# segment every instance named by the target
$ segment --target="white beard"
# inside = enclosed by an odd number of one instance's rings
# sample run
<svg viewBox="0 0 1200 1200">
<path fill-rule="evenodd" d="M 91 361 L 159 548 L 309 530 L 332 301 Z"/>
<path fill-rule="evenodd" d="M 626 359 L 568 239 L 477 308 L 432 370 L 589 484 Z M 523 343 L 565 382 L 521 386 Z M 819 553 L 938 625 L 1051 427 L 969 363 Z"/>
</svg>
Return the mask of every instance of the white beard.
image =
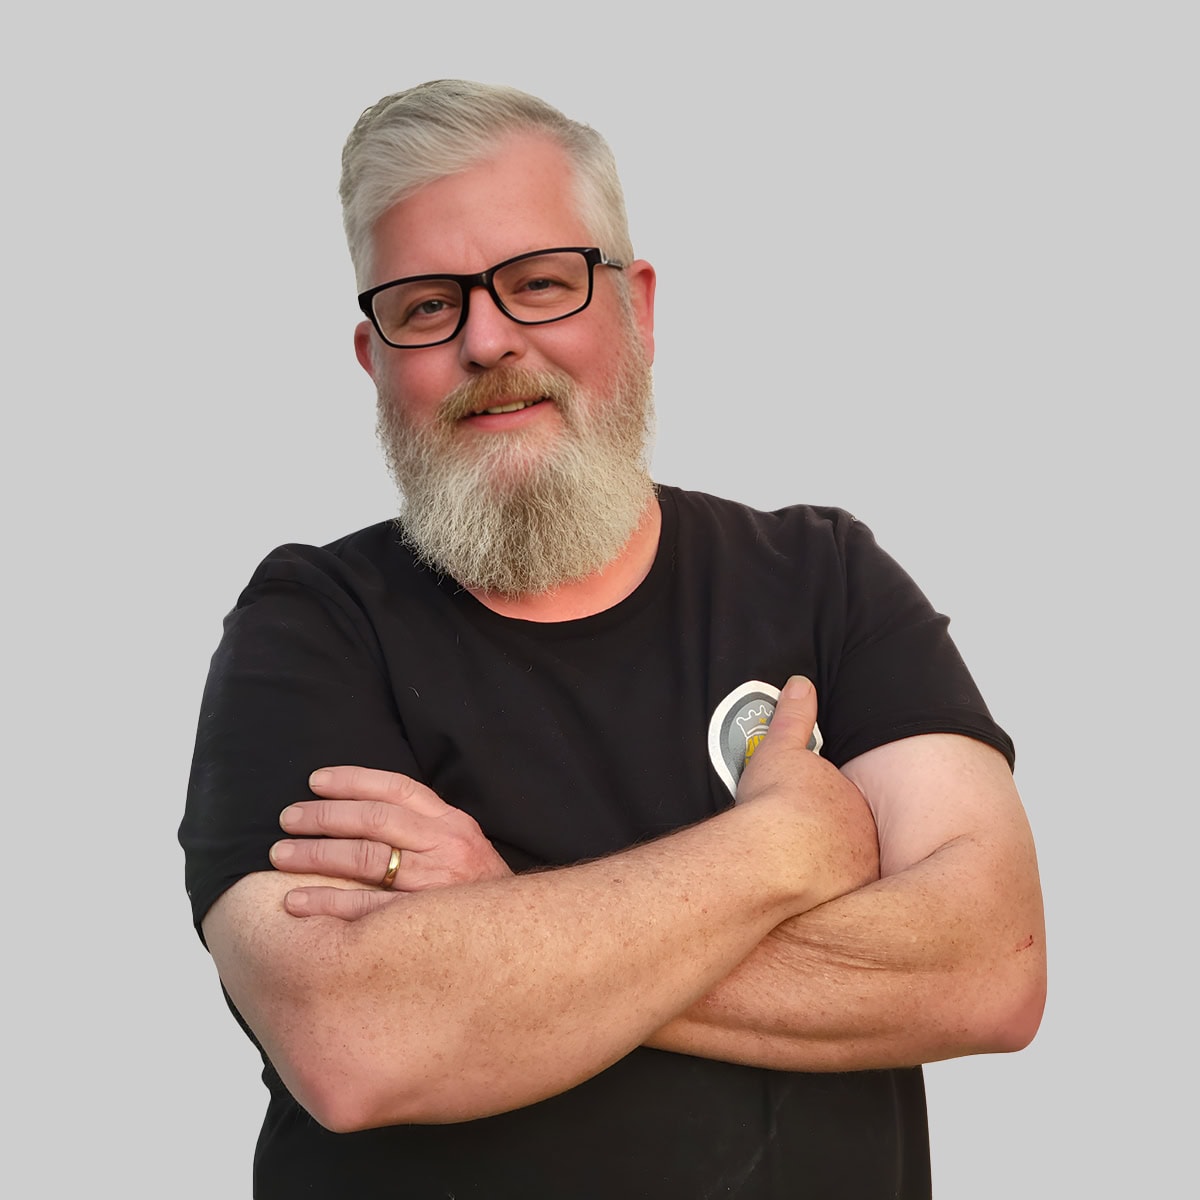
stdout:
<svg viewBox="0 0 1200 1200">
<path fill-rule="evenodd" d="M 583 391 L 565 374 L 502 367 L 466 381 L 445 398 L 435 418 L 422 428 L 411 424 L 381 382 L 379 389 L 378 433 L 388 464 L 402 494 L 401 534 L 420 560 L 469 589 L 511 597 L 544 593 L 600 570 L 620 554 L 643 517 L 653 493 L 648 460 L 653 424 L 652 375 L 638 339 L 630 328 L 605 395 Z M 515 395 L 545 397 L 556 406 L 563 427 L 548 438 L 544 429 L 506 431 L 475 437 L 456 427 L 460 417 Z"/>
</svg>

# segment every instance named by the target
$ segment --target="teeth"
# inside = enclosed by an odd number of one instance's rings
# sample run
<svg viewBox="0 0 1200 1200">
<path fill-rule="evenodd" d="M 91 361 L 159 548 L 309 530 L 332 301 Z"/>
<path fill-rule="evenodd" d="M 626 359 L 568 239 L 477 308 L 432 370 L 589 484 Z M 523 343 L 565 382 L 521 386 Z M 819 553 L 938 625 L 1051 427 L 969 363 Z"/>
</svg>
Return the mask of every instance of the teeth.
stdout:
<svg viewBox="0 0 1200 1200">
<path fill-rule="evenodd" d="M 531 406 L 540 402 L 540 398 L 537 400 L 519 401 L 503 406 L 492 407 L 482 410 L 482 412 L 491 415 L 508 413 L 518 411 Z"/>
</svg>

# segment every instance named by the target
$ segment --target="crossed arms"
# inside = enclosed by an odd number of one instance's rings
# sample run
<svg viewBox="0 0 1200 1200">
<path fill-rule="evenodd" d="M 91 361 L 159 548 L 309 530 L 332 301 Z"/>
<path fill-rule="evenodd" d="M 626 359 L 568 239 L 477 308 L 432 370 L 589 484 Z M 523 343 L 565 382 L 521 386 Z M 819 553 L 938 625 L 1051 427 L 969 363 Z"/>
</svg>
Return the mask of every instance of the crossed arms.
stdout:
<svg viewBox="0 0 1200 1200">
<path fill-rule="evenodd" d="M 786 687 L 768 735 L 742 776 L 737 806 L 705 822 L 614 856 L 557 870 L 512 876 L 469 817 L 405 777 L 338 767 L 312 789 L 325 798 L 291 807 L 287 832 L 327 836 L 280 844 L 272 857 L 283 870 L 247 876 L 221 897 L 204 920 L 205 937 L 230 995 L 294 1095 L 324 1126 L 341 1131 L 394 1123 L 460 1121 L 519 1107 L 573 1087 L 640 1045 L 790 1070 L 840 1070 L 907 1065 L 970 1053 L 1019 1049 L 1031 1039 L 1040 1020 L 1045 984 L 1043 920 L 1032 839 L 1006 763 L 995 750 L 964 737 L 930 734 L 881 746 L 837 769 L 805 749 L 817 708 L 811 686 Z M 365 889 L 386 870 L 391 844 L 405 849 L 393 892 Z"/>
</svg>

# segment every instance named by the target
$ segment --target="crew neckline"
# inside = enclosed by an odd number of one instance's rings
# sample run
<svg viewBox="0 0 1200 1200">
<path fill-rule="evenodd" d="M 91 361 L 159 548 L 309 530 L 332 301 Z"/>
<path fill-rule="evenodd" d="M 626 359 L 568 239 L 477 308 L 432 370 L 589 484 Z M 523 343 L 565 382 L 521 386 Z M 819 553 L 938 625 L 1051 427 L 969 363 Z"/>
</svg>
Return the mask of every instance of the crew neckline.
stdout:
<svg viewBox="0 0 1200 1200">
<path fill-rule="evenodd" d="M 678 517 L 675 489 L 668 486 L 655 484 L 655 494 L 660 506 L 661 522 L 658 545 L 649 571 L 632 592 L 606 609 L 589 615 L 557 621 L 539 621 L 495 613 L 450 577 L 443 577 L 438 584 L 463 613 L 478 623 L 495 629 L 518 630 L 536 637 L 551 639 L 595 632 L 620 623 L 648 607 L 661 595 L 674 564 L 677 543 Z"/>
</svg>

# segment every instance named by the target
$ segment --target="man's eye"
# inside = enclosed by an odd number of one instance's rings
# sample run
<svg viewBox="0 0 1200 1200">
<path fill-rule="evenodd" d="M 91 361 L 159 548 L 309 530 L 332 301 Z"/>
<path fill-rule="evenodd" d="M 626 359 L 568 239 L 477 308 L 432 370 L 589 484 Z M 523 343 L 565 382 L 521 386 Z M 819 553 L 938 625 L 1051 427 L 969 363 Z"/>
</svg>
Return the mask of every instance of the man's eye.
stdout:
<svg viewBox="0 0 1200 1200">
<path fill-rule="evenodd" d="M 572 292 L 572 282 L 557 274 L 540 273 L 526 276 L 514 281 L 509 281 L 503 286 L 501 294 L 516 306 L 535 306 L 541 309 L 548 305 L 553 306 L 562 303 Z"/>
<path fill-rule="evenodd" d="M 443 295 L 417 297 L 410 301 L 403 311 L 402 321 L 406 324 L 428 322 L 442 318 L 456 310 L 457 302 L 450 297 Z"/>
</svg>

